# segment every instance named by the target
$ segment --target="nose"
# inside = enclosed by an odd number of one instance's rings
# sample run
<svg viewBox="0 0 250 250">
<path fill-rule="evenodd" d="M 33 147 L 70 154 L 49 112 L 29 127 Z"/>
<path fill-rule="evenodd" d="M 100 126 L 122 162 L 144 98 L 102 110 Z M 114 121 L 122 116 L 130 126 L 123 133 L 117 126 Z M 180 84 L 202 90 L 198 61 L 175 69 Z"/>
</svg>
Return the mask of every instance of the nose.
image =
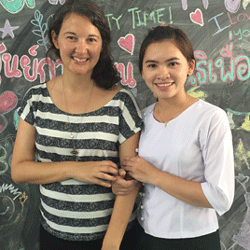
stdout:
<svg viewBox="0 0 250 250">
<path fill-rule="evenodd" d="M 86 41 L 81 39 L 79 39 L 76 44 L 75 52 L 76 51 L 78 53 L 86 53 L 88 50 L 88 45 Z"/>
<path fill-rule="evenodd" d="M 161 79 L 165 79 L 170 77 L 170 73 L 168 68 L 165 66 L 161 66 L 163 67 L 159 67 L 158 74 L 157 73 L 157 78 Z"/>
</svg>

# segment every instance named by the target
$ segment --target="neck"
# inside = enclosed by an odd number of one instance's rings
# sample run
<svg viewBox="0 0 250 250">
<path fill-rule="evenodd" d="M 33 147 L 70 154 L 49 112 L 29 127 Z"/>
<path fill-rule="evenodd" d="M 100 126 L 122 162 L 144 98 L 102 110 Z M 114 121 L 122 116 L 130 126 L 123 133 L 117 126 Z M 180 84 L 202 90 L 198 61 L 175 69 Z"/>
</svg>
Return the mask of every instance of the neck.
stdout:
<svg viewBox="0 0 250 250">
<path fill-rule="evenodd" d="M 62 74 L 60 77 L 60 79 L 65 88 L 66 89 L 70 89 L 68 90 L 76 92 L 78 93 L 83 91 L 84 92 L 93 89 L 93 88 L 95 84 L 93 80 L 89 77 L 80 75 L 80 76 L 77 75 L 69 76 L 66 74 Z"/>
<path fill-rule="evenodd" d="M 170 98 L 159 98 L 157 104 L 160 109 L 164 109 L 173 110 L 177 109 L 182 108 L 187 105 L 194 100 L 194 98 L 190 96 L 185 92 L 181 96 L 177 96 Z"/>
</svg>

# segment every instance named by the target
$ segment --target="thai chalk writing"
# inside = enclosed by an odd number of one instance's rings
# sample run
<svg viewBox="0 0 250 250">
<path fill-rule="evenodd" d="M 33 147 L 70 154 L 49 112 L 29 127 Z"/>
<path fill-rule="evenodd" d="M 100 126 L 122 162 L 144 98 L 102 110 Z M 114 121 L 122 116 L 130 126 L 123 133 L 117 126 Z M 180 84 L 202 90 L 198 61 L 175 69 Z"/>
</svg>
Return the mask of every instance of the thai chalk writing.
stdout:
<svg viewBox="0 0 250 250">
<path fill-rule="evenodd" d="M 234 81 L 236 78 L 241 81 L 244 81 L 250 78 L 250 60 L 248 56 L 241 54 L 235 57 L 232 55 L 233 47 L 233 42 L 229 45 L 226 45 L 220 52 L 220 56 L 214 60 L 208 59 L 206 53 L 201 50 L 196 50 L 195 55 L 197 62 L 196 68 L 197 72 L 189 78 L 187 84 L 197 85 L 206 84 L 208 81 L 214 83 L 220 80 L 223 82 L 230 81 Z M 56 75 L 56 71 L 60 66 L 62 74 L 63 70 L 62 64 L 60 61 L 54 62 L 50 59 L 43 58 L 39 60 L 38 58 L 32 58 L 34 55 L 32 51 L 34 51 L 33 45 L 28 52 L 29 55 L 24 55 L 20 58 L 16 55 L 12 55 L 8 53 L 3 53 L 0 58 L 0 72 L 8 78 L 17 78 L 24 76 L 26 80 L 32 82 L 38 79 L 42 84 L 47 79 L 46 74 L 45 65 L 49 65 L 49 74 L 48 79 L 53 79 Z M 130 61 L 126 66 L 122 63 L 117 63 L 115 64 L 121 75 L 123 85 L 127 85 L 132 88 L 137 85 L 133 75 L 133 65 Z M 216 70 L 220 73 L 215 72 Z"/>
<path fill-rule="evenodd" d="M 129 86 L 130 88 L 134 88 L 136 85 L 136 81 L 133 77 L 133 65 L 130 61 L 127 65 L 127 69 L 123 63 L 115 63 L 116 68 L 117 68 L 120 73 L 122 79 L 121 80 L 121 84 L 125 86 Z M 127 75 L 126 73 L 127 70 Z"/>
<path fill-rule="evenodd" d="M 8 78 L 18 78 L 22 76 L 24 76 L 26 80 L 27 80 L 31 82 L 36 81 L 39 75 L 40 77 L 40 83 L 45 82 L 46 79 L 44 66 L 49 64 L 50 79 L 55 77 L 56 75 L 56 69 L 60 67 L 61 65 L 61 74 L 62 72 L 62 64 L 60 61 L 54 62 L 49 58 L 43 58 L 39 60 L 38 58 L 31 59 L 31 57 L 36 56 L 36 52 L 35 52 L 38 47 L 38 45 L 33 45 L 28 51 L 28 55 L 22 55 L 20 59 L 18 55 L 12 55 L 8 53 L 3 53 L 0 58 L 0 70 L 4 70 L 4 75 Z"/>
<path fill-rule="evenodd" d="M 233 81 L 237 78 L 240 81 L 244 81 L 250 78 L 250 60 L 248 56 L 241 54 L 235 57 L 233 55 L 233 42 L 225 46 L 220 52 L 220 56 L 214 60 L 208 59 L 206 53 L 201 50 L 195 50 L 195 57 L 197 60 L 196 68 L 197 72 L 188 78 L 187 84 L 196 85 L 200 85 L 208 83 L 206 82 L 214 83 L 220 80 L 221 82 Z M 216 73 L 216 68 L 219 73 Z"/>
</svg>

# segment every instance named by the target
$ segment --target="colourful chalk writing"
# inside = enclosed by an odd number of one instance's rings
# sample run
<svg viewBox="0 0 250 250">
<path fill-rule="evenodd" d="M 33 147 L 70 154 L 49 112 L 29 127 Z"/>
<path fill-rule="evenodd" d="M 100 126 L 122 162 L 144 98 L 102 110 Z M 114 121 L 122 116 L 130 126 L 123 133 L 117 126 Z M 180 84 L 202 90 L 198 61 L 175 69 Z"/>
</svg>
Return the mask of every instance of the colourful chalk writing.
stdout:
<svg viewBox="0 0 250 250">
<path fill-rule="evenodd" d="M 121 84 L 125 86 L 129 86 L 130 88 L 134 88 L 136 85 L 136 81 L 133 77 L 133 65 L 130 61 L 127 65 L 127 69 L 126 68 L 125 70 L 125 65 L 122 63 L 115 63 L 115 65 L 120 73 L 122 79 L 121 80 Z M 127 70 L 127 74 L 126 75 L 126 70 Z"/>
<path fill-rule="evenodd" d="M 162 13 L 165 9 L 166 8 L 162 8 L 155 10 L 154 10 L 150 13 L 149 14 L 146 12 L 138 9 L 138 7 L 136 7 L 129 9 L 128 12 L 131 12 L 132 21 L 132 25 L 133 29 L 140 26 L 145 26 L 147 25 L 147 21 L 150 20 L 154 22 L 155 23 L 160 24 L 165 22 L 162 18 L 164 15 L 164 13 Z M 141 13 L 142 11 L 142 15 Z"/>
<path fill-rule="evenodd" d="M 2 6 L 4 8 L 9 12 L 13 14 L 17 13 L 22 10 L 25 4 L 26 4 L 28 8 L 34 8 L 35 6 L 35 1 L 33 0 L 11 0 L 13 1 L 5 0 L 0 0 L 0 3 Z"/>
<path fill-rule="evenodd" d="M 49 74 L 48 79 L 53 79 L 56 75 L 56 69 L 60 67 L 61 67 L 61 74 L 63 70 L 61 61 L 54 62 L 49 58 L 43 58 L 39 60 L 35 57 L 32 61 L 30 57 L 31 56 L 36 56 L 36 49 L 38 48 L 37 45 L 33 45 L 28 51 L 28 52 L 30 56 L 26 55 L 23 55 L 19 60 L 19 56 L 15 55 L 12 56 L 11 54 L 7 53 L 3 53 L 1 57 L 0 58 L 0 71 L 4 71 L 5 76 L 8 78 L 14 78 L 12 77 L 18 78 L 22 76 L 24 76 L 26 80 L 27 80 L 31 82 L 35 81 L 40 75 L 40 83 L 45 82 L 46 77 L 44 76 L 46 75 L 44 67 L 45 65 L 49 65 Z M 20 65 L 21 69 L 20 71 L 19 67 Z M 3 66 L 2 68 L 2 64 L 3 62 Z"/>
<path fill-rule="evenodd" d="M 198 50 L 194 52 L 195 56 L 198 60 L 196 66 L 196 73 L 189 77 L 187 84 L 196 85 L 206 84 L 208 81 L 214 83 L 221 79 L 222 82 L 233 81 L 237 78 L 240 81 L 244 81 L 250 78 L 250 60 L 248 56 L 244 55 L 239 55 L 235 57 L 233 55 L 233 44 L 231 43 L 225 46 L 225 47 L 221 49 L 220 54 L 221 56 L 214 60 L 208 59 L 206 54 L 204 51 Z M 219 73 L 214 72 L 216 67 L 219 71 Z M 226 69 L 227 62 L 229 65 L 229 69 Z"/>
</svg>

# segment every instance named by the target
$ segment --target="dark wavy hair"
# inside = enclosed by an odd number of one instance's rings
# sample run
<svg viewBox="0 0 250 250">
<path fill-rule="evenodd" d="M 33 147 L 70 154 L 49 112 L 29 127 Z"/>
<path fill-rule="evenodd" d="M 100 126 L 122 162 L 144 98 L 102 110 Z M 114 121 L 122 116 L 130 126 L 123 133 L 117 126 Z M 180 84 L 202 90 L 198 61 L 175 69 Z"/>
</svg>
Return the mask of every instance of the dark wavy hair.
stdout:
<svg viewBox="0 0 250 250">
<path fill-rule="evenodd" d="M 54 46 L 52 38 L 52 32 L 53 30 L 58 37 L 62 24 L 65 18 L 72 13 L 75 13 L 82 16 L 86 16 L 90 20 L 93 25 L 97 27 L 101 35 L 102 39 L 102 49 L 98 63 L 94 67 L 91 77 L 95 82 L 98 87 L 105 89 L 110 89 L 121 80 L 120 75 L 118 71 L 114 65 L 114 61 L 110 50 L 111 34 L 107 19 L 104 13 L 95 3 L 90 0 L 66 0 L 65 4 L 60 7 L 55 13 L 49 22 L 48 27 L 48 35 L 50 43 L 50 46 L 46 54 L 46 58 L 50 58 L 53 60 L 60 59 L 60 51 Z"/>
<path fill-rule="evenodd" d="M 175 44 L 186 58 L 188 62 L 195 61 L 195 59 L 192 45 L 186 34 L 180 29 L 179 28 L 175 28 L 169 25 L 166 25 L 162 26 L 158 26 L 149 31 L 142 43 L 140 48 L 139 57 L 139 70 L 142 75 L 143 63 L 143 61 L 147 47 L 151 44 L 156 42 L 160 42 L 166 40 L 173 40 Z"/>
</svg>

